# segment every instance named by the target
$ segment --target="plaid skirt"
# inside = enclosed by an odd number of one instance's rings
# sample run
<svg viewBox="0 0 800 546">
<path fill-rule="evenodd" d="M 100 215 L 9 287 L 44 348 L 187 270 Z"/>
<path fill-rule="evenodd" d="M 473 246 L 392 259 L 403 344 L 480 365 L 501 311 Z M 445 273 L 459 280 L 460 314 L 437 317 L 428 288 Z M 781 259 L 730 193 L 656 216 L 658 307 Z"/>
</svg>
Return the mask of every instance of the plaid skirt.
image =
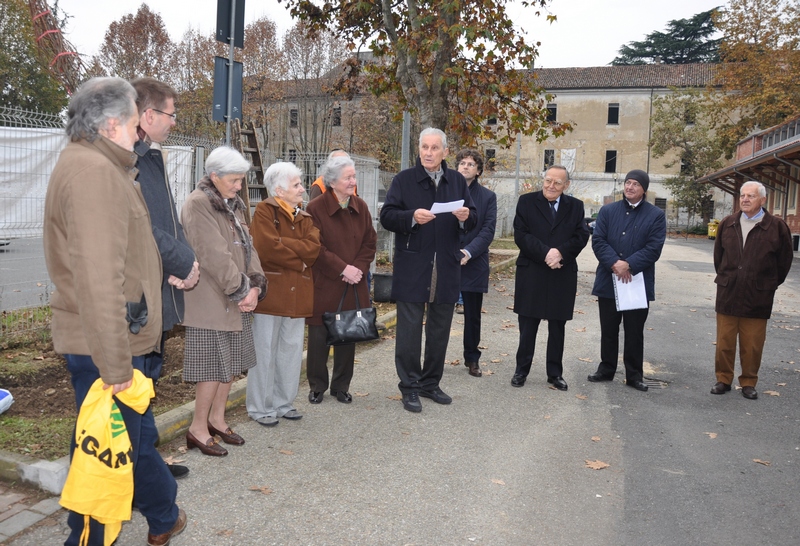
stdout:
<svg viewBox="0 0 800 546">
<path fill-rule="evenodd" d="M 252 313 L 241 313 L 242 319 L 242 331 L 223 331 L 189 327 L 185 327 L 185 334 L 183 380 L 187 382 L 204 382 L 208 381 L 229 382 L 256 365 L 256 357 L 252 331 Z"/>
</svg>

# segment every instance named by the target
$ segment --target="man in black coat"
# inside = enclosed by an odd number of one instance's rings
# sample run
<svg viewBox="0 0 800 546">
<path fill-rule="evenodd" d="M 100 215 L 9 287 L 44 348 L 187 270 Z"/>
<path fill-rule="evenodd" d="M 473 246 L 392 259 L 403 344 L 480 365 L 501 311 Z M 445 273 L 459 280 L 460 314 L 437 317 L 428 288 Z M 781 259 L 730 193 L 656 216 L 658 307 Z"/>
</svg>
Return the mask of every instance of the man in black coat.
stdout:
<svg viewBox="0 0 800 546">
<path fill-rule="evenodd" d="M 162 311 L 163 332 L 167 332 L 183 320 L 184 303 L 182 290 L 193 288 L 199 279 L 199 271 L 193 250 L 186 241 L 177 213 L 168 181 L 160 144 L 165 141 L 175 123 L 176 113 L 175 103 L 176 93 L 169 85 L 152 78 L 137 78 L 131 82 L 137 93 L 137 105 L 139 113 L 138 141 L 133 148 L 138 157 L 136 166 L 139 171 L 137 177 L 149 212 L 154 235 L 161 257 L 163 271 L 162 286 Z M 160 351 L 145 355 L 145 375 L 157 382 L 163 365 L 164 343 L 165 336 L 162 335 Z M 175 478 L 186 476 L 188 468 L 180 465 L 168 465 Z"/>
<path fill-rule="evenodd" d="M 428 128 L 420 132 L 419 157 L 416 166 L 398 173 L 393 180 L 380 213 L 380 221 L 384 228 L 395 233 L 395 248 L 393 268 L 392 297 L 397 303 L 397 322 L 395 360 L 404 409 L 418 413 L 423 409 L 418 396 L 427 397 L 440 404 L 449 404 L 452 400 L 439 386 L 443 371 L 454 307 L 459 295 L 462 256 L 459 236 L 473 227 L 476 221 L 476 210 L 464 177 L 458 172 L 448 168 L 444 160 L 448 152 L 446 135 L 440 129 Z M 432 205 L 462 201 L 452 212 L 432 213 Z M 424 361 L 421 365 L 423 321 L 426 335 Z"/>
<path fill-rule="evenodd" d="M 547 382 L 564 392 L 569 388 L 562 376 L 563 366 L 562 362 L 566 321 L 572 319 L 577 287 L 577 257 L 587 244 L 589 233 L 584 221 L 584 207 L 582 201 L 564 194 L 570 184 L 569 173 L 564 166 L 554 165 L 545 172 L 542 191 L 519 196 L 514 223 L 514 238 L 520 252 L 517 262 L 514 303 L 514 312 L 518 314 L 520 337 L 516 358 L 516 369 L 511 382 L 512 386 L 522 387 L 530 371 L 539 324 L 542 319 L 548 320 L 548 337 L 546 361 Z"/>
</svg>

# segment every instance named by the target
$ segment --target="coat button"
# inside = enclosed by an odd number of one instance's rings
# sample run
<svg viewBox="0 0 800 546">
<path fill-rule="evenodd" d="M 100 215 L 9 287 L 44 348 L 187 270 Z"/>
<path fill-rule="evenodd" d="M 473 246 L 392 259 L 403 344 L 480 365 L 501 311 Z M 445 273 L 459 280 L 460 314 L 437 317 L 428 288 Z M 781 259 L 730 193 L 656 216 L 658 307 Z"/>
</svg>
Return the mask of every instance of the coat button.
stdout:
<svg viewBox="0 0 800 546">
<path fill-rule="evenodd" d="M 626 236 L 626 232 L 622 232 L 623 237 L 625 234 Z"/>
<path fill-rule="evenodd" d="M 291 287 L 290 291 L 291 289 L 291 291 L 295 291 L 295 287 Z"/>
</svg>

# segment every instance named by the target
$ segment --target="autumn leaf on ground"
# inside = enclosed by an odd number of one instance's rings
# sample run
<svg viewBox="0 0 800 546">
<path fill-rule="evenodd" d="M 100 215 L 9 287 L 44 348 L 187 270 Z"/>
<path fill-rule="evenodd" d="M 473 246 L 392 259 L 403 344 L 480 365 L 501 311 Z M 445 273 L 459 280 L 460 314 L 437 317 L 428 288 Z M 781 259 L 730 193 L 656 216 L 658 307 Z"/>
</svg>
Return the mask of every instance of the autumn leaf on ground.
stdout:
<svg viewBox="0 0 800 546">
<path fill-rule="evenodd" d="M 575 332 L 586 332 L 586 327 L 584 327 L 582 328 L 574 329 Z"/>
<path fill-rule="evenodd" d="M 764 393 L 765 394 L 772 396 L 780 396 L 780 393 L 776 391 L 770 390 L 765 390 Z"/>
<path fill-rule="evenodd" d="M 500 356 L 507 356 L 510 354 L 506 353 L 500 353 Z"/>
<path fill-rule="evenodd" d="M 508 310 L 512 310 L 515 308 L 512 306 L 507 306 L 506 309 Z"/>
<path fill-rule="evenodd" d="M 599 436 L 594 436 L 590 439 L 594 442 L 598 442 L 601 441 L 601 437 Z"/>
<path fill-rule="evenodd" d="M 551 417 L 548 413 L 548 415 L 546 415 L 545 414 L 544 419 L 548 420 L 552 418 Z"/>
<path fill-rule="evenodd" d="M 183 462 L 187 459 L 177 459 L 172 456 L 167 456 L 169 457 L 164 457 L 164 462 L 169 465 L 179 464 Z"/>
<path fill-rule="evenodd" d="M 585 314 L 585 312 L 581 310 L 577 309 L 573 311 L 576 314 Z"/>
<path fill-rule="evenodd" d="M 586 362 L 590 363 L 594 361 L 590 358 L 578 358 L 579 361 Z"/>
<path fill-rule="evenodd" d="M 650 331 L 654 330 L 653 329 L 652 327 L 647 327 L 646 329 Z"/>
<path fill-rule="evenodd" d="M 765 461 L 760 459 L 753 459 L 753 462 L 766 466 L 771 466 L 771 464 L 769 461 Z"/>
<path fill-rule="evenodd" d="M 351 393 L 353 394 L 351 395 L 358 397 L 365 397 L 369 395 L 369 393 L 364 393 L 355 391 Z"/>
<path fill-rule="evenodd" d="M 481 308 L 481 313 L 483 314 L 487 313 L 487 310 L 485 308 Z"/>
<path fill-rule="evenodd" d="M 708 432 L 704 432 L 704 434 L 708 435 L 710 439 L 713 439 L 717 438 L 718 433 Z"/>
<path fill-rule="evenodd" d="M 281 454 L 288 455 L 293 455 L 294 453 L 294 452 L 289 450 L 283 449 L 279 450 L 280 455 Z"/>
<path fill-rule="evenodd" d="M 501 322 L 506 323 L 508 323 L 512 321 L 509 319 L 501 319 Z"/>
<path fill-rule="evenodd" d="M 778 383 L 775 385 L 780 386 L 785 386 L 788 384 L 784 382 L 782 383 Z"/>
<path fill-rule="evenodd" d="M 690 312 L 696 312 L 696 309 L 690 309 Z"/>
<path fill-rule="evenodd" d="M 397 401 L 402 400 L 402 395 L 398 394 L 395 395 L 387 396 L 388 399 Z"/>
<path fill-rule="evenodd" d="M 231 529 L 223 529 L 225 530 L 221 530 L 216 533 L 219 536 L 224 536 L 228 537 L 233 535 L 234 531 Z"/>
<path fill-rule="evenodd" d="M 592 469 L 596 470 L 600 470 L 609 467 L 610 465 L 604 462 L 597 460 L 592 461 L 590 460 L 585 460 L 586 465 L 585 466 Z"/>
<path fill-rule="evenodd" d="M 483 371 L 483 373 L 484 375 L 489 376 L 494 375 L 494 372 L 490 370 L 487 370 Z"/>
<path fill-rule="evenodd" d="M 387 340 L 394 339 L 395 337 L 395 335 L 388 335 L 386 336 L 382 336 L 381 339 L 383 340 Z"/>
<path fill-rule="evenodd" d="M 491 359 L 490 362 L 493 363 L 498 363 L 502 360 L 498 359 Z"/>
<path fill-rule="evenodd" d="M 272 491 L 269 487 L 265 486 L 250 486 L 249 489 L 251 491 L 258 491 L 262 493 L 263 494 L 267 495 L 272 493 Z"/>
<path fill-rule="evenodd" d="M 479 345 L 478 348 L 479 349 L 485 350 L 489 348 L 486 346 Z"/>
<path fill-rule="evenodd" d="M 188 450 L 186 446 L 181 446 L 179 447 L 178 448 L 178 452 L 182 454 L 186 454 Z"/>
<path fill-rule="evenodd" d="M 500 485 L 506 485 L 504 481 L 500 479 L 492 479 L 491 482 Z"/>
<path fill-rule="evenodd" d="M 42 356 L 37 356 L 32 359 L 36 360 L 44 360 L 44 357 Z"/>
<path fill-rule="evenodd" d="M 410 432 L 406 431 L 402 431 L 401 434 L 404 435 L 410 435 Z"/>
<path fill-rule="evenodd" d="M 499 292 L 504 292 L 508 289 L 504 286 L 506 285 L 502 285 L 499 287 L 495 287 L 495 290 Z"/>
<path fill-rule="evenodd" d="M 574 396 L 581 400 L 586 400 L 588 398 L 587 395 L 579 394 L 578 394 Z"/>
</svg>

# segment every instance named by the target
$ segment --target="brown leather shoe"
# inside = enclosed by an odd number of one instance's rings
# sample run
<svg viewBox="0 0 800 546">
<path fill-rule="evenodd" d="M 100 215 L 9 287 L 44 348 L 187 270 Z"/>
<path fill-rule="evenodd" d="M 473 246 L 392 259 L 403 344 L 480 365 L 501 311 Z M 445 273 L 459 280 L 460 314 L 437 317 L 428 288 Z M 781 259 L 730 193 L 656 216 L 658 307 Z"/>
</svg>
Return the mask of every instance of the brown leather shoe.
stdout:
<svg viewBox="0 0 800 546">
<path fill-rule="evenodd" d="M 223 432 L 217 429 L 208 421 L 207 425 L 210 435 L 215 436 L 215 435 L 220 436 L 223 442 L 227 444 L 236 445 L 244 445 L 245 441 L 242 437 L 234 432 L 229 426 L 225 432 Z"/>
<path fill-rule="evenodd" d="M 712 388 L 710 392 L 711 394 L 720 395 L 725 393 L 731 390 L 731 385 L 720 382 L 716 382 Z"/>
<path fill-rule="evenodd" d="M 745 398 L 753 400 L 757 399 L 758 395 L 756 390 L 754 387 L 750 386 L 746 386 L 742 388 L 742 394 Z"/>
<path fill-rule="evenodd" d="M 165 546 L 169 545 L 171 538 L 181 533 L 185 529 L 187 522 L 187 517 L 185 511 L 179 508 L 178 517 L 174 526 L 169 532 L 159 535 L 155 535 L 148 533 L 148 546 Z"/>
<path fill-rule="evenodd" d="M 204 444 L 197 439 L 194 435 L 187 431 L 186 436 L 186 444 L 188 449 L 197 448 L 205 455 L 214 456 L 226 456 L 228 453 L 226 449 L 219 445 L 213 437 L 211 438 Z"/>
<path fill-rule="evenodd" d="M 478 362 L 465 362 L 465 364 L 469 370 L 469 375 L 476 377 L 481 377 L 482 373 Z"/>
</svg>

